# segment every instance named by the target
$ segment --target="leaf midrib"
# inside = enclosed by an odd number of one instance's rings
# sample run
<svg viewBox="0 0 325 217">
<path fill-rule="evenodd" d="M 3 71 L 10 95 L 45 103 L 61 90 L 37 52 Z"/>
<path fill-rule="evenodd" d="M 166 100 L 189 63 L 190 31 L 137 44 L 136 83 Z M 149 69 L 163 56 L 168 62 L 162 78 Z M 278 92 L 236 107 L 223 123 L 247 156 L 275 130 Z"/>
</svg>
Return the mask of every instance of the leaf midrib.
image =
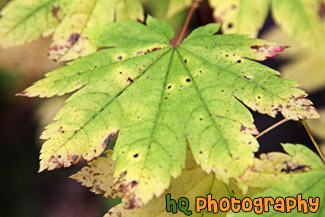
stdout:
<svg viewBox="0 0 325 217">
<path fill-rule="evenodd" d="M 182 57 L 178 50 L 176 48 L 177 53 L 179 57 L 180 61 L 185 69 L 188 75 L 191 79 L 193 81 L 193 85 L 196 91 L 198 96 L 199 96 L 200 100 L 209 116 L 214 125 L 213 125 L 220 134 L 223 135 L 223 134 L 217 127 L 216 128 L 217 124 L 214 119 L 212 114 L 204 100 L 194 79 L 193 78 L 193 77 L 189 71 L 188 67 L 185 64 L 182 60 Z M 230 142 L 226 141 L 227 145 L 226 145 L 229 155 L 234 161 L 235 163 L 235 159 L 234 159 L 232 154 L 229 148 L 229 143 Z M 235 166 L 238 171 L 236 172 L 240 171 L 236 163 L 235 165 Z M 209 156 L 209 161 L 211 157 L 212 156 Z M 208 153 L 211 154 L 211 153 L 212 152 Z"/>
<path fill-rule="evenodd" d="M 145 154 L 143 166 L 140 171 L 139 183 L 143 176 L 143 171 L 146 167 L 147 159 L 151 148 L 151 144 L 152 144 L 155 131 L 157 126 L 157 122 L 161 113 L 161 111 L 160 113 L 161 107 L 164 101 L 163 99 L 165 91 L 165 86 L 166 86 L 169 73 L 171 65 L 172 65 L 172 61 L 175 51 L 175 49 L 171 49 L 172 52 L 170 58 L 169 63 L 165 77 L 162 89 L 159 103 L 155 117 L 154 122 L 154 124 L 151 131 L 150 140 L 148 146 L 148 150 L 146 154 Z M 161 144 L 157 143 L 158 144 L 161 146 Z"/>
</svg>

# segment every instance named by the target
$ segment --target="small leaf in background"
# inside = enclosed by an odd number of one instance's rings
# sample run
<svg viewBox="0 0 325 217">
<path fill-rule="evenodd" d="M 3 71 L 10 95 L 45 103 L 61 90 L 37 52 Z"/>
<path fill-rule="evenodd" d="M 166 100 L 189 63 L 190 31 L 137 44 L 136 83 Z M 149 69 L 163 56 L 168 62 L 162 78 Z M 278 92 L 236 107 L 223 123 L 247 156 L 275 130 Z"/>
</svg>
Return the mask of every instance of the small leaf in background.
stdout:
<svg viewBox="0 0 325 217">
<path fill-rule="evenodd" d="M 249 186 L 253 187 L 257 187 L 268 188 L 279 181 L 276 179 L 287 179 L 293 175 L 290 173 L 302 173 L 317 170 L 324 170 L 324 166 L 319 156 L 305 146 L 301 145 L 286 144 L 282 144 L 283 148 L 288 154 L 277 152 L 273 152 L 266 154 L 262 154 L 260 158 L 255 158 L 255 162 L 253 167 L 247 170 L 244 176 L 242 177 L 244 181 L 248 183 Z"/>
<path fill-rule="evenodd" d="M 324 44 L 325 28 L 323 24 L 319 15 L 320 8 L 321 4 L 321 0 L 300 0 L 290 1 L 276 0 L 272 0 L 272 13 L 275 20 L 281 27 L 284 31 L 298 40 L 301 44 L 309 46 L 315 49 L 317 53 L 322 53 L 325 48 Z"/>
<path fill-rule="evenodd" d="M 248 35 L 251 37 L 257 37 L 259 29 L 261 29 L 267 16 L 270 6 L 270 0 L 229 0 L 225 1 L 219 0 L 209 0 L 210 6 L 214 9 L 213 15 L 216 21 L 222 23 L 222 29 L 223 33 L 232 33 Z"/>
<path fill-rule="evenodd" d="M 113 175 L 114 175 L 115 162 L 112 159 L 113 151 L 109 150 L 104 153 L 107 156 L 103 157 L 100 157 L 90 163 L 77 173 L 71 176 L 70 178 L 74 179 L 83 184 L 81 185 L 92 188 L 89 190 L 97 194 L 104 194 L 105 197 L 117 198 L 121 198 L 122 194 L 116 191 L 113 187 L 114 179 Z"/>
<path fill-rule="evenodd" d="M 101 155 L 110 139 L 119 132 L 113 158 L 116 162 L 115 175 L 116 179 L 115 188 L 124 194 L 123 201 L 129 207 L 140 207 L 146 204 L 155 196 L 159 197 L 168 187 L 172 177 L 179 176 L 185 163 L 186 144 L 189 144 L 195 159 L 205 171 L 215 173 L 217 177 L 226 183 L 232 178 L 237 180 L 243 190 L 248 189 L 239 177 L 254 163 L 254 153 L 258 148 L 258 143 L 253 136 L 257 131 L 253 123 L 253 117 L 245 105 L 254 110 L 273 117 L 280 111 L 286 118 L 295 120 L 319 117 L 309 100 L 305 98 L 305 92 L 296 88 L 297 82 L 280 79 L 277 72 L 254 61 L 272 57 L 284 49 L 281 45 L 238 35 L 214 35 L 219 29 L 219 24 L 211 24 L 194 30 L 186 40 L 177 49 L 168 44 L 174 35 L 171 25 L 148 16 L 147 25 L 128 20 L 97 27 L 87 32 L 97 47 L 114 47 L 99 51 L 52 72 L 19 95 L 49 97 L 76 91 L 67 101 L 66 105 L 58 112 L 54 122 L 47 126 L 41 137 L 46 140 L 41 151 L 40 171 L 62 167 L 67 167 L 81 159 L 89 161 Z"/>
<path fill-rule="evenodd" d="M 302 194 L 302 198 L 308 201 L 308 197 L 319 197 L 320 199 L 319 210 L 315 213 L 308 212 L 308 216 L 315 216 L 320 217 L 325 215 L 325 193 L 324 189 L 325 183 L 325 171 L 324 166 L 320 158 L 313 152 L 306 147 L 301 145 L 283 144 L 284 149 L 289 155 L 281 153 L 271 153 L 262 155 L 260 159 L 256 159 L 254 167 L 247 171 L 243 178 L 248 183 L 250 187 L 259 188 L 267 188 L 267 190 L 254 196 L 251 198 L 268 197 L 276 198 L 279 197 L 295 197 L 299 194 Z M 305 216 L 307 215 L 294 209 L 289 213 L 283 213 L 275 211 L 271 206 L 269 211 L 258 215 L 253 212 L 246 213 L 242 212 L 238 213 L 229 213 L 228 217 L 255 216 Z"/>
<path fill-rule="evenodd" d="M 139 0 L 90 0 L 86 1 L 82 0 L 73 0 L 68 13 L 63 19 L 54 33 L 53 38 L 53 42 L 50 47 L 49 58 L 58 61 L 65 61 L 75 59 L 79 57 L 84 56 L 96 51 L 97 47 L 92 43 L 90 41 L 86 33 L 86 29 L 102 25 L 106 23 L 113 22 L 125 19 L 130 19 L 143 21 L 144 17 L 144 12 Z"/>
<path fill-rule="evenodd" d="M 144 17 L 144 12 L 140 0 L 88 0 L 90 1 L 76 0 L 12 0 L 1 12 L 2 17 L 0 20 L 0 39 L 1 37 L 0 47 L 5 47 L 24 44 L 32 41 L 42 36 L 48 36 L 54 33 L 53 38 L 53 42 L 50 47 L 49 54 L 49 58 L 56 61 L 66 61 L 90 54 L 97 49 L 89 40 L 85 30 L 88 28 L 95 27 L 101 24 L 127 19 L 143 21 Z"/>
<path fill-rule="evenodd" d="M 325 195 L 325 191 L 323 190 L 325 185 L 325 170 L 316 170 L 318 171 L 313 171 L 302 173 L 293 174 L 282 176 L 278 179 L 274 181 L 274 183 L 268 190 L 258 194 L 251 198 L 270 197 L 274 198 L 281 197 L 283 198 L 288 197 L 297 197 L 298 194 L 302 194 L 302 199 L 308 200 L 309 197 L 320 197 L 319 209 L 316 213 L 308 212 L 308 214 L 304 214 L 303 212 L 298 212 L 297 208 L 290 211 L 290 213 L 283 213 L 276 211 L 271 206 L 269 212 L 264 212 L 258 215 L 253 212 L 246 213 L 242 212 L 238 213 L 232 213 L 227 216 L 229 217 L 256 216 L 260 216 L 264 217 L 269 216 L 280 217 L 284 216 L 297 217 L 313 216 L 317 217 L 321 217 L 325 215 L 325 201 L 324 203 Z M 264 180 L 260 180 L 261 183 Z"/>
<path fill-rule="evenodd" d="M 6 47 L 25 44 L 30 42 L 42 36 L 44 37 L 49 35 L 53 33 L 58 24 L 63 17 L 66 12 L 65 10 L 69 5 L 71 1 L 63 0 L 14 0 L 9 2 L 7 6 L 1 10 L 0 29 L 0 39 L 1 37 L 0 47 Z"/>
</svg>

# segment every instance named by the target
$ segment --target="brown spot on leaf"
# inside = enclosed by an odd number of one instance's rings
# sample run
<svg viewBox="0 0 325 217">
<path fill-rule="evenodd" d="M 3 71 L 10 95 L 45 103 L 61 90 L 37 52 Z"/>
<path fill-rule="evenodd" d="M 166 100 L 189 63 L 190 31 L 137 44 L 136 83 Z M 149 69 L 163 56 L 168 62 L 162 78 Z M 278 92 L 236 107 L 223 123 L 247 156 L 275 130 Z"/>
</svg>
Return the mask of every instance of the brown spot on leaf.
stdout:
<svg viewBox="0 0 325 217">
<path fill-rule="evenodd" d="M 162 49 L 160 48 L 162 47 L 156 47 L 152 49 L 151 48 L 151 52 L 158 50 Z"/>
<path fill-rule="evenodd" d="M 131 187 L 135 187 L 138 183 L 138 182 L 134 180 L 133 182 L 132 180 Z"/>
<path fill-rule="evenodd" d="M 137 208 L 142 206 L 142 202 L 140 198 L 135 194 L 135 189 L 138 184 L 138 181 L 134 180 L 130 180 L 126 179 L 127 171 L 125 171 L 121 173 L 114 185 L 115 185 L 118 192 L 124 193 L 123 202 L 124 200 L 125 208 L 128 209 L 132 209 Z"/>
<path fill-rule="evenodd" d="M 147 49 L 146 51 L 137 51 L 137 55 L 142 54 L 146 55 L 147 54 L 155 51 L 158 50 L 162 49 L 162 47 L 155 47 L 151 49 Z"/>
<path fill-rule="evenodd" d="M 62 125 L 58 130 L 58 132 L 59 132 L 63 134 L 66 132 L 62 129 Z"/>
<path fill-rule="evenodd" d="M 299 96 L 293 96 L 287 100 L 286 104 L 282 105 L 273 105 L 272 108 L 272 114 L 276 116 L 277 112 L 281 112 L 285 118 L 294 120 L 305 119 L 307 118 L 312 119 L 319 118 L 319 115 L 316 110 L 313 106 L 313 104 L 309 99 L 305 98 L 308 95 L 304 93 L 305 94 L 303 94 Z"/>
<path fill-rule="evenodd" d="M 80 35 L 79 33 L 73 33 L 72 35 L 71 33 L 69 40 L 68 41 L 72 47 L 79 39 Z"/>
<path fill-rule="evenodd" d="M 264 46 L 260 45 L 252 45 L 250 48 L 257 51 L 258 53 L 260 51 L 263 46 L 263 48 L 267 48 L 270 46 L 268 45 L 262 45 Z"/>
<path fill-rule="evenodd" d="M 319 14 L 322 19 L 325 19 L 325 4 L 324 0 L 321 4 Z"/>
<path fill-rule="evenodd" d="M 105 192 L 105 190 L 102 190 L 99 185 L 96 185 L 90 190 L 99 194 L 104 194 Z"/>
<path fill-rule="evenodd" d="M 285 166 L 286 167 L 281 169 L 281 172 L 290 173 L 294 173 L 305 172 L 311 169 L 310 166 L 305 165 L 301 165 L 290 162 L 286 162 Z"/>
<path fill-rule="evenodd" d="M 124 185 L 125 187 L 124 183 L 126 182 L 125 176 L 127 175 L 127 171 L 123 171 L 119 176 L 115 184 L 117 186 L 117 190 L 120 192 L 124 193 L 126 189 L 125 189 Z"/>
<path fill-rule="evenodd" d="M 113 132 L 111 133 L 107 136 L 102 144 L 102 147 L 105 148 L 106 148 L 106 147 L 109 143 L 114 137 L 116 135 L 117 135 L 119 131 L 115 131 L 117 132 Z"/>
<path fill-rule="evenodd" d="M 60 6 L 53 6 L 52 9 L 51 13 L 53 17 L 55 17 L 59 22 L 58 11 L 61 9 Z"/>
<path fill-rule="evenodd" d="M 117 133 L 113 132 L 115 133 L 112 133 L 107 136 L 102 144 L 102 147 L 105 148 L 115 135 Z"/>
<path fill-rule="evenodd" d="M 60 48 L 56 45 L 52 45 L 54 46 L 50 46 L 49 50 L 52 51 L 50 50 L 58 51 L 59 49 Z M 48 53 L 48 55 L 49 55 L 49 54 Z"/>
</svg>

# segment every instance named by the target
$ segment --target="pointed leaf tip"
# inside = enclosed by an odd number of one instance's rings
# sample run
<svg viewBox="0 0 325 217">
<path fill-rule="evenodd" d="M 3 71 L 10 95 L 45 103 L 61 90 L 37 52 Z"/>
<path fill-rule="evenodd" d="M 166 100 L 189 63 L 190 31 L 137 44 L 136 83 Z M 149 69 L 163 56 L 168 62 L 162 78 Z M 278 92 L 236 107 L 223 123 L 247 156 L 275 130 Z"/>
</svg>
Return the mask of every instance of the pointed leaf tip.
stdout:
<svg viewBox="0 0 325 217">
<path fill-rule="evenodd" d="M 281 52 L 282 52 L 286 49 L 290 47 L 288 46 L 287 46 L 276 44 L 271 44 L 265 43 L 267 44 L 259 45 L 251 45 L 250 48 L 254 51 L 259 54 L 263 54 L 265 56 L 258 59 L 258 60 L 262 61 L 266 59 L 267 58 L 271 58 L 276 56 Z"/>
<path fill-rule="evenodd" d="M 103 139 L 101 143 L 95 144 L 83 150 L 73 144 L 68 143 L 74 137 L 78 137 L 78 135 L 82 129 L 76 130 L 75 129 L 73 133 L 69 132 L 69 129 L 66 129 L 61 126 L 57 131 L 61 134 L 65 140 L 65 145 L 64 149 L 58 144 L 51 140 L 47 140 L 43 145 L 41 152 L 40 159 L 41 159 L 39 172 L 46 170 L 52 170 L 57 169 L 63 167 L 68 167 L 79 162 L 81 159 L 89 161 L 96 157 L 100 156 L 104 151 L 109 143 L 117 134 L 118 130 L 114 131 L 110 133 Z M 65 138 L 63 134 L 67 134 Z M 42 134 L 44 135 L 46 131 Z"/>
</svg>

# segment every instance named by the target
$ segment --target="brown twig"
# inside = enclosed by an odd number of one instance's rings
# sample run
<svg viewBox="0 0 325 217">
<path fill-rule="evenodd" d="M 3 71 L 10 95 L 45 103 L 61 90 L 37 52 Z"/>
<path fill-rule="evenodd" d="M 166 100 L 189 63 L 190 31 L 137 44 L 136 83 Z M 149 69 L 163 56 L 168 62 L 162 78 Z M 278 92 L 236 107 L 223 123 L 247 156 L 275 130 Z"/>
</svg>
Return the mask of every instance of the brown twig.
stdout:
<svg viewBox="0 0 325 217">
<path fill-rule="evenodd" d="M 324 164 L 325 164 L 325 156 L 320 147 L 311 133 L 311 132 L 306 121 L 304 120 L 300 121 L 300 122 L 304 127 L 307 133 L 312 141 L 320 156 Z"/>
<path fill-rule="evenodd" d="M 176 48 L 182 41 L 184 37 L 189 24 L 192 16 L 193 16 L 193 14 L 198 5 L 198 4 L 197 0 L 193 0 L 192 3 L 192 5 L 188 15 L 186 21 L 184 25 L 177 41 L 175 45 Z"/>
<path fill-rule="evenodd" d="M 262 132 L 255 136 L 256 140 L 257 139 L 273 129 L 282 124 L 290 120 L 288 119 L 284 119 L 280 121 L 271 126 Z"/>
</svg>

